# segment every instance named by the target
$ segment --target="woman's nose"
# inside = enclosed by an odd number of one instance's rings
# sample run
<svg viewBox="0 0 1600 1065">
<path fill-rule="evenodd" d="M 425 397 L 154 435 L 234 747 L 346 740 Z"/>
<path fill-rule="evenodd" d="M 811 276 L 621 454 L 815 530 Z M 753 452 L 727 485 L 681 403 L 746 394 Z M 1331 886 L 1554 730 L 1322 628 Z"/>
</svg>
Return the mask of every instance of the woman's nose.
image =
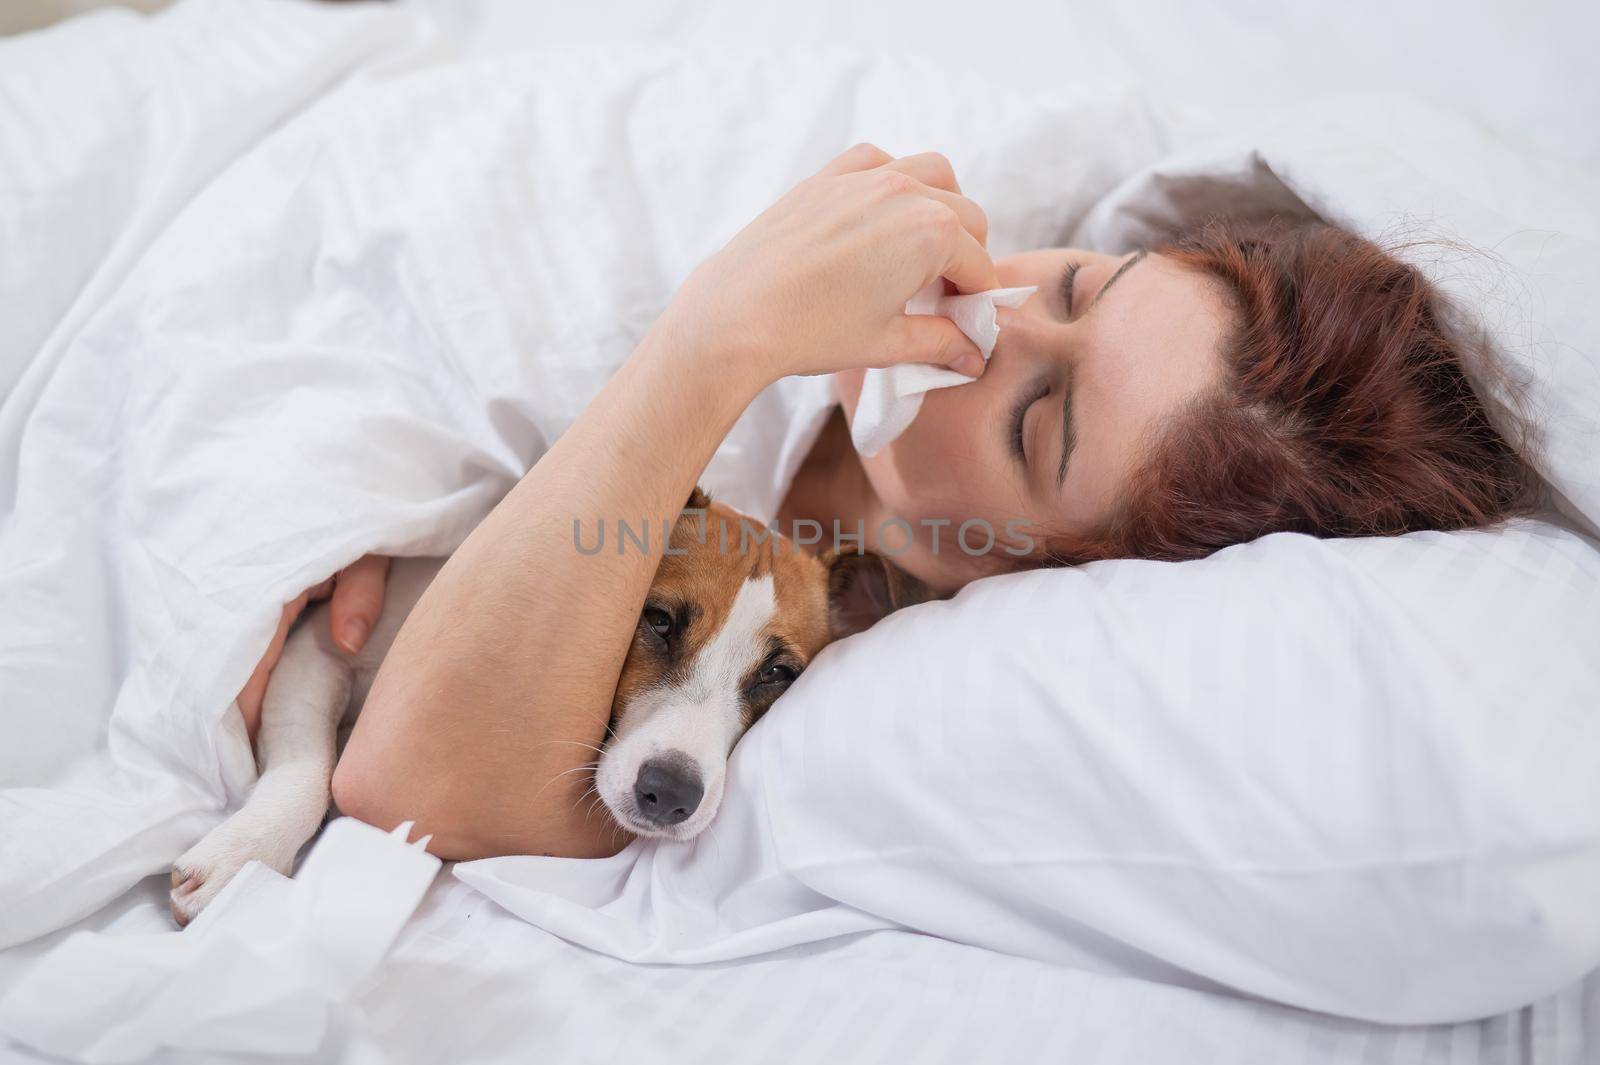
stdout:
<svg viewBox="0 0 1600 1065">
<path fill-rule="evenodd" d="M 1053 348 L 1059 348 L 1059 337 L 1052 343 L 1050 322 L 1047 316 L 1031 310 L 1026 303 L 1020 308 L 997 308 L 996 323 L 999 329 L 993 356 L 1009 360 L 1029 360 L 1048 357 Z"/>
<path fill-rule="evenodd" d="M 999 327 L 1002 336 L 1008 331 L 1025 333 L 1039 331 L 1055 324 L 1044 307 L 1039 294 L 1035 293 L 1019 307 L 996 307 L 996 323 Z"/>
</svg>

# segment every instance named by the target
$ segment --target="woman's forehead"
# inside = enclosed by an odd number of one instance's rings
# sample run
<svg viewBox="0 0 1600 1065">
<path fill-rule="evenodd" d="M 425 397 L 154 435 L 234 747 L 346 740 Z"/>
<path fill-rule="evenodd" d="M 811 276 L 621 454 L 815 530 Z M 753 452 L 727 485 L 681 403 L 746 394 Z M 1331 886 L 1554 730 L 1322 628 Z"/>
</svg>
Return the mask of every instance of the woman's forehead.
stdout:
<svg viewBox="0 0 1600 1065">
<path fill-rule="evenodd" d="M 1073 356 L 1073 417 L 1077 439 L 1061 502 L 1074 518 L 1106 512 L 1144 454 L 1147 445 L 1162 426 L 1222 378 L 1221 350 L 1229 328 L 1229 310 L 1219 286 L 1203 275 L 1153 254 L 1121 278 L 1111 292 L 1077 323 L 1081 330 Z"/>
</svg>

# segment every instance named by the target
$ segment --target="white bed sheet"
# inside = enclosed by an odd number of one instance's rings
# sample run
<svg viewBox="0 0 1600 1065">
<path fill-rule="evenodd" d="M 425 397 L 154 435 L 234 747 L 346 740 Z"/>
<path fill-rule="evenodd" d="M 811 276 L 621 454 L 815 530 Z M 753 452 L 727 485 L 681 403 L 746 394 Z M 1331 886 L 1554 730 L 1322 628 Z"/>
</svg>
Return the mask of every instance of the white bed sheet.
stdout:
<svg viewBox="0 0 1600 1065">
<path fill-rule="evenodd" d="M 380 969 L 336 1021 L 317 1061 L 406 1063 L 651 1062 L 768 1065 L 824 1061 L 850 1065 L 902 1061 L 925 1065 L 1067 1061 L 1089 1065 L 1190 1065 L 1227 1062 L 1281 1065 L 1592 1065 L 1600 1018 L 1600 974 L 1522 1010 L 1472 1024 L 1396 1027 L 1337 1019 L 1286 1007 L 1135 979 L 1115 979 L 905 932 L 883 931 L 794 948 L 735 962 L 686 966 L 633 965 L 570 944 L 511 915 L 444 870 Z M 80 926 L 122 933 L 155 932 L 170 928 L 163 878 L 152 877 Z M 64 931 L 0 954 L 0 986 L 69 933 Z M 170 1055 L 172 1065 L 214 1060 L 202 1055 Z M 18 1061 L 46 1061 L 12 1045 Z"/>
<path fill-rule="evenodd" d="M 649 1055 L 652 1061 L 1011 1061 L 1059 1058 L 1092 1062 L 1516 1062 L 1573 1065 L 1600 1057 L 1600 976 L 1525 1009 L 1473 1025 L 1393 1028 L 1336 1020 L 1264 1003 L 1131 979 L 1112 979 L 902 932 L 884 931 L 723 964 L 680 967 L 633 966 L 572 946 L 516 918 L 443 874 L 322 1055 L 328 1060 L 586 1061 Z M 320 88 L 408 38 L 404 20 L 318 11 L 314 18 L 348 20 L 297 57 L 278 55 L 294 76 L 263 69 L 256 90 L 280 81 L 313 88 L 297 93 L 243 92 L 238 101 L 196 101 L 192 112 L 161 119 L 126 145 L 132 164 L 123 179 L 102 184 L 140 194 L 97 201 L 104 226 L 76 226 L 80 241 L 47 259 L 52 285 L 20 276 L 38 260 L 7 257 L 0 294 L 56 292 L 60 302 L 17 304 L 0 343 L 0 390 L 21 393 L 49 380 L 34 353 L 50 353 L 112 294 L 154 238 L 242 143 L 315 106 Z M 1263 35 L 1274 50 L 1286 39 L 1327 44 L 1326 28 L 1292 15 L 1230 9 L 1219 26 L 1197 26 L 1175 5 L 1136 23 L 1100 4 L 1067 14 L 1053 4 L 1022 12 L 1048 29 L 1029 35 L 1026 53 L 990 49 L 979 69 L 1037 83 L 1053 76 L 1054 41 L 1063 41 L 1063 63 L 1107 79 L 1208 43 L 1241 50 Z M 502 51 L 591 35 L 596 25 L 630 36 L 715 42 L 718 26 L 734 44 L 764 27 L 729 5 L 655 7 L 627 19 L 605 4 L 528 17 L 511 4 L 436 5 L 442 19 L 462 30 L 452 48 Z M 1515 92 L 1487 93 L 1474 82 L 1460 109 L 1502 130 L 1512 128 L 1579 163 L 1600 159 L 1592 125 L 1568 122 L 1545 78 L 1575 67 L 1524 48 L 1508 59 L 1528 73 Z M 908 3 L 874 7 L 863 26 L 879 38 L 905 31 L 924 53 L 949 52 L 957 12 Z M 141 932 L 168 927 L 163 877 L 145 880 L 75 927 Z M 1307 95 L 1321 88 L 1357 54 L 1325 46 L 1313 64 L 1279 60 L 1261 79 Z M 228 112 L 241 141 L 217 143 L 196 172 L 165 170 L 194 128 Z M 52 771 L 27 766 L 29 783 L 49 781 L 104 719 L 64 720 L 62 733 L 36 736 Z M 0 989 L 66 933 L 68 929 L 0 953 Z M 85 137 L 128 132 L 94 127 L 107 102 L 75 88 L 78 109 L 62 108 L 61 120 L 83 124 Z M 1565 57 L 1576 28 L 1545 13 L 1523 26 Z M 1188 102 L 1216 106 L 1247 89 L 1234 74 L 1207 80 Z M 1419 77 L 1397 53 L 1374 81 L 1389 86 Z M 238 658 L 256 634 L 234 617 L 225 619 Z M 805 28 L 800 39 L 821 39 L 817 16 L 792 12 Z M 1341 24 L 1336 40 L 1363 40 L 1360 19 Z M 1198 68 L 1162 67 L 1175 89 Z M 1435 93 L 1469 85 L 1465 76 L 1432 82 Z M 193 819 L 160 828 L 176 838 L 196 829 Z M 108 693 L 82 691 L 83 704 L 104 707 Z M 273 578 L 285 588 L 306 576 L 286 569 Z M 1504 17 L 1484 22 L 1485 39 L 1505 29 Z M 71 160 L 43 160 L 38 165 L 71 173 Z M 45 242 L 49 229 L 7 237 Z M 179 782 L 178 787 L 216 787 L 217 781 Z M 17 485 L 0 485 L 8 505 Z M 227 26 L 247 36 L 255 26 Z"/>
</svg>

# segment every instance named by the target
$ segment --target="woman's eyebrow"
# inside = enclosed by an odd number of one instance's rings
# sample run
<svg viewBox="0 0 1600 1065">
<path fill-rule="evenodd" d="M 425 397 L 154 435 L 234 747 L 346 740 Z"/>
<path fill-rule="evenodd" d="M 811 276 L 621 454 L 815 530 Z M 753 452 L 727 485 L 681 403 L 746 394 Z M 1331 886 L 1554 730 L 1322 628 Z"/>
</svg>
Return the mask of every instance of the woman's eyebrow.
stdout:
<svg viewBox="0 0 1600 1065">
<path fill-rule="evenodd" d="M 1145 259 L 1148 253 L 1147 249 L 1139 251 L 1121 265 L 1102 286 L 1086 310 L 1085 315 L 1096 306 L 1117 281 L 1121 279 L 1130 269 Z"/>
<path fill-rule="evenodd" d="M 1063 388 L 1064 395 L 1062 409 L 1062 450 L 1056 479 L 1058 492 L 1062 489 L 1068 469 L 1068 465 L 1076 443 L 1076 434 L 1071 412 L 1073 390 L 1070 375 Z"/>
</svg>

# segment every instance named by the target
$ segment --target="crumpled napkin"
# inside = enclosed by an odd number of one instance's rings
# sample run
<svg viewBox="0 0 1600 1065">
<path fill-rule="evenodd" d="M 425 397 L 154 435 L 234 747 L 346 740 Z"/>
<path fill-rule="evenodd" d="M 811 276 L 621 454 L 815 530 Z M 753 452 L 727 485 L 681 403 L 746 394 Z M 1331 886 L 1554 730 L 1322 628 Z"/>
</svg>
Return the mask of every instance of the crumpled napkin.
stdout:
<svg viewBox="0 0 1600 1065">
<path fill-rule="evenodd" d="M 926 391 L 968 384 L 974 379 L 944 367 L 926 364 L 906 364 L 865 372 L 861 393 L 851 423 L 852 442 L 859 454 L 870 457 L 897 438 L 915 419 Z M 945 296 L 943 279 L 939 279 L 920 290 L 906 306 L 905 314 L 931 314 L 950 318 L 979 349 L 985 362 L 990 358 L 999 334 L 996 306 L 1017 307 L 1036 291 L 1036 286 L 995 289 L 977 293 Z"/>
<path fill-rule="evenodd" d="M 290 1055 L 311 1053 L 321 1044 L 332 1015 L 376 968 L 429 887 L 441 863 L 425 850 L 427 838 L 408 844 L 411 821 L 387 833 L 346 816 L 330 823 L 292 881 L 255 862 L 248 863 L 183 932 L 116 936 L 92 932 L 75 933 L 41 959 L 0 999 L 0 1032 L 49 1055 L 86 1063 L 135 1062 L 167 1049 Z"/>
</svg>

